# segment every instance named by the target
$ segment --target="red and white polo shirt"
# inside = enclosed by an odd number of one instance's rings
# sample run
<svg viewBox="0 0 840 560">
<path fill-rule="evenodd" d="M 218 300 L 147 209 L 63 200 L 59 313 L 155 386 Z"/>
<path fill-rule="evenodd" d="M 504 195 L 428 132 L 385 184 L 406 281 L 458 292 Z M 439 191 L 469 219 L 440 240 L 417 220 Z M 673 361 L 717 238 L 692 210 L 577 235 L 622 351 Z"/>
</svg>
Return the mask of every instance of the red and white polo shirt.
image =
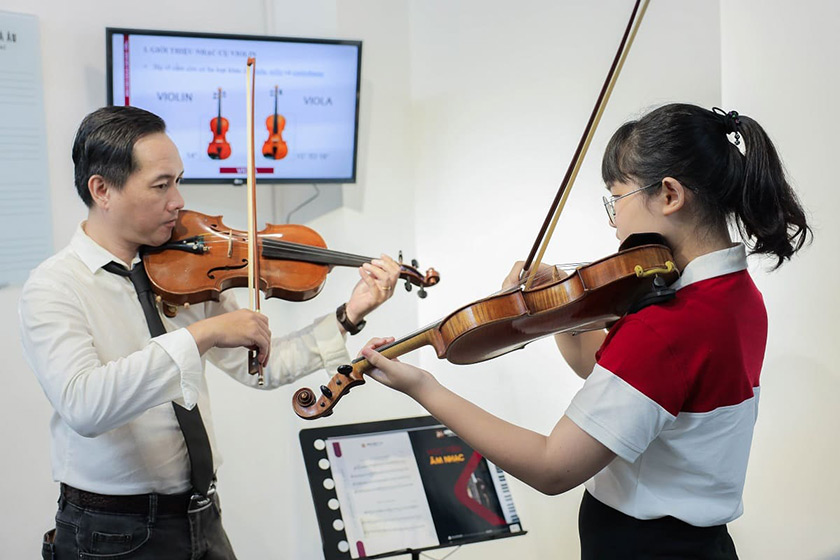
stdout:
<svg viewBox="0 0 840 560">
<path fill-rule="evenodd" d="M 638 520 L 672 516 L 696 526 L 722 525 L 740 516 L 743 511 L 742 494 L 759 397 L 759 377 L 766 346 L 767 320 L 763 299 L 746 270 L 745 247 L 740 245 L 702 256 L 690 262 L 674 286 L 677 296 L 667 303 L 647 307 L 618 321 L 596 355 L 597 364 L 565 414 L 585 431 L 617 454 L 618 458 L 584 485 L 596 499 Z"/>
</svg>

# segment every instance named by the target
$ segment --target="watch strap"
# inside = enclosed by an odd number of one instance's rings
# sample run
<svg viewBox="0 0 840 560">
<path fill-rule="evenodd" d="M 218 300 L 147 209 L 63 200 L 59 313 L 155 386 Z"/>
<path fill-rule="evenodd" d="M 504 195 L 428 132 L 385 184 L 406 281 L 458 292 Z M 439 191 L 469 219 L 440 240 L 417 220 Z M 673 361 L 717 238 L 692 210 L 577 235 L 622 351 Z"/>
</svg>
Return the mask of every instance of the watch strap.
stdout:
<svg viewBox="0 0 840 560">
<path fill-rule="evenodd" d="M 366 323 L 366 321 L 362 320 L 358 324 L 354 324 L 348 319 L 346 311 L 346 303 L 338 307 L 336 311 L 336 316 L 337 320 L 349 335 L 353 335 L 357 334 L 362 330 Z"/>
</svg>

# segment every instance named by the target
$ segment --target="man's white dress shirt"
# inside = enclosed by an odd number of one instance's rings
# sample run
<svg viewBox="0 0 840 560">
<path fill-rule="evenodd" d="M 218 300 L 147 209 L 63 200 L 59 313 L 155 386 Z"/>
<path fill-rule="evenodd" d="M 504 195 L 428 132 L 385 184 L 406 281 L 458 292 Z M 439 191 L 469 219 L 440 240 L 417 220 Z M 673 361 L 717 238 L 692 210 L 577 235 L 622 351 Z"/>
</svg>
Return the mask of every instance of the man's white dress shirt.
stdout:
<svg viewBox="0 0 840 560">
<path fill-rule="evenodd" d="M 55 412 L 51 420 L 53 478 L 80 489 L 103 494 L 179 493 L 190 489 L 189 461 L 184 440 L 173 409 L 172 401 L 190 408 L 198 402 L 213 450 L 215 469 L 219 466 L 204 369 L 206 359 L 241 383 L 257 388 L 255 376 L 247 374 L 245 350 L 214 348 L 200 356 L 193 336 L 185 329 L 190 323 L 238 309 L 232 295 L 224 291 L 219 302 L 209 302 L 180 309 L 175 318 L 162 317 L 168 333 L 152 339 L 131 280 L 100 268 L 111 261 L 122 262 L 84 234 L 82 223 L 67 247 L 37 267 L 24 286 L 19 308 L 21 335 L 25 354 Z M 299 332 L 273 339 L 269 365 L 265 369 L 266 389 L 275 388 L 321 368 L 331 371 L 350 360 L 335 317 L 329 314 Z"/>
</svg>

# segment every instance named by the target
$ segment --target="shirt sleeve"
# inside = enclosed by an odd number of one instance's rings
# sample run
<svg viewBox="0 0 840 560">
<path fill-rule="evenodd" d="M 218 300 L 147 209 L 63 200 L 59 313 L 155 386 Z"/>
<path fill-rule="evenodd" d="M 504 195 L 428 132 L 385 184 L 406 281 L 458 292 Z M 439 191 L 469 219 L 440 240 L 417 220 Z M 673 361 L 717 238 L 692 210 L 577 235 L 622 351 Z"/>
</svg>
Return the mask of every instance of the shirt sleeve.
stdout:
<svg viewBox="0 0 840 560">
<path fill-rule="evenodd" d="M 344 338 L 339 329 L 334 315 L 330 314 L 317 319 L 307 327 L 295 332 L 272 338 L 271 351 L 268 364 L 264 371 L 266 384 L 263 388 L 270 389 L 291 383 L 303 376 L 318 370 L 324 369 L 331 373 L 340 365 L 351 362 L 347 351 Z M 245 356 L 242 349 L 229 349 L 213 348 L 206 353 L 208 360 L 237 380 L 247 385 L 257 387 L 257 377 L 248 374 Z M 224 292 L 218 303 L 212 302 L 215 309 L 207 311 L 209 316 L 236 310 L 237 306 L 233 297 Z"/>
<path fill-rule="evenodd" d="M 188 409 L 192 409 L 198 402 L 200 390 L 204 375 L 203 363 L 194 339 L 186 328 L 181 328 L 161 336 L 155 337 L 152 342 L 161 347 L 175 364 L 180 372 L 180 383 L 182 398 L 174 400 Z"/>
<path fill-rule="evenodd" d="M 611 331 L 598 353 L 596 366 L 566 411 L 566 415 L 581 428 L 625 460 L 633 462 L 668 425 L 673 422 L 686 397 L 686 392 L 683 372 L 666 336 L 658 332 L 643 320 L 631 316 L 618 323 Z"/>
<path fill-rule="evenodd" d="M 73 430 L 85 437 L 94 437 L 125 424 L 151 408 L 184 397 L 180 367 L 170 353 L 189 353 L 196 345 L 187 332 L 168 333 L 123 358 L 102 363 L 83 306 L 72 290 L 65 289 L 59 281 L 42 278 L 28 281 L 24 288 L 19 305 L 20 333 L 25 355 L 54 409 Z M 196 364 L 194 360 L 190 367 L 194 370 Z M 116 319 L 114 329 L 120 328 Z"/>
</svg>

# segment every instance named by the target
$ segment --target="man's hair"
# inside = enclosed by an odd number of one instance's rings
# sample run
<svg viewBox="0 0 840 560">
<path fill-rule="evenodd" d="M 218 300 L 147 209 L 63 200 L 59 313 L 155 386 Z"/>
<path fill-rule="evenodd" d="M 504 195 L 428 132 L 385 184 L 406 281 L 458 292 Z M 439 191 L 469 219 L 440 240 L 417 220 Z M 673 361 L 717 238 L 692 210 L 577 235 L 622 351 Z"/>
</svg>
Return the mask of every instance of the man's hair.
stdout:
<svg viewBox="0 0 840 560">
<path fill-rule="evenodd" d="M 155 114 L 135 107 L 125 106 L 109 106 L 98 109 L 86 116 L 80 125 L 73 144 L 72 156 L 75 167 L 75 184 L 79 195 L 89 208 L 94 204 L 87 185 L 91 176 L 100 175 L 110 184 L 118 190 L 122 188 L 130 175 L 137 167 L 133 154 L 134 145 L 141 138 L 150 134 L 165 132 L 166 128 L 163 120 Z"/>
</svg>

